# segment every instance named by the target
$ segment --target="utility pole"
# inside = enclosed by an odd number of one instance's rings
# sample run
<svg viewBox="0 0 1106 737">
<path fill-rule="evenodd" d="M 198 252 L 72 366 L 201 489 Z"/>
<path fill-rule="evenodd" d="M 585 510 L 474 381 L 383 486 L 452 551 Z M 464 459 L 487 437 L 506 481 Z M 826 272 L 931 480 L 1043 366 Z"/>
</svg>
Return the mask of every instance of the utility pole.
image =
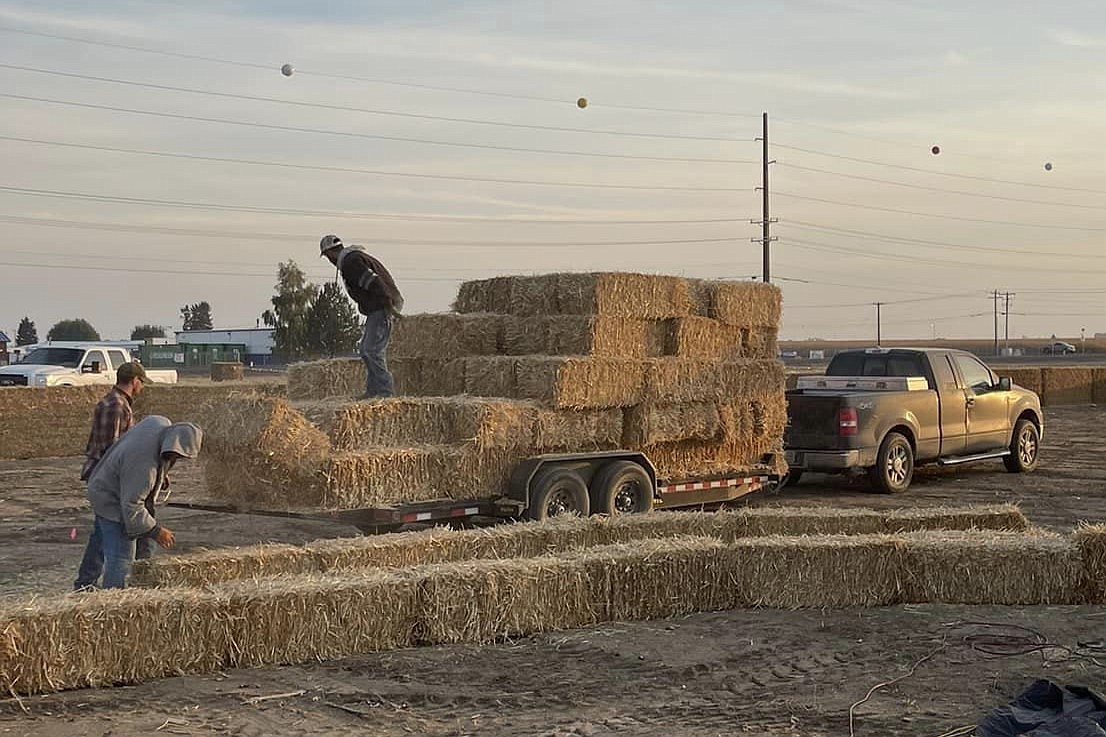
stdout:
<svg viewBox="0 0 1106 737">
<path fill-rule="evenodd" d="M 1009 351 L 1009 327 L 1010 305 L 1010 298 L 1015 295 L 1009 292 L 1005 292 L 1005 308 L 1004 312 L 1005 322 L 1005 348 L 1008 353 Z"/>
<path fill-rule="evenodd" d="M 877 347 L 881 347 L 881 312 L 882 302 L 876 302 L 875 305 L 877 308 Z"/>
<path fill-rule="evenodd" d="M 994 355 L 999 355 L 999 291 L 998 289 L 994 291 Z"/>
<path fill-rule="evenodd" d="M 762 117 L 762 136 L 757 139 L 762 142 L 762 185 L 759 189 L 762 193 L 762 219 L 758 221 L 754 220 L 750 222 L 762 225 L 762 237 L 758 240 L 762 245 L 762 281 L 769 284 L 771 279 L 770 256 L 770 244 L 775 238 L 770 235 L 770 224 L 777 221 L 770 219 L 769 182 L 769 165 L 776 162 L 769 159 L 768 112 L 763 112 Z M 758 238 L 752 241 L 757 242 Z"/>
</svg>

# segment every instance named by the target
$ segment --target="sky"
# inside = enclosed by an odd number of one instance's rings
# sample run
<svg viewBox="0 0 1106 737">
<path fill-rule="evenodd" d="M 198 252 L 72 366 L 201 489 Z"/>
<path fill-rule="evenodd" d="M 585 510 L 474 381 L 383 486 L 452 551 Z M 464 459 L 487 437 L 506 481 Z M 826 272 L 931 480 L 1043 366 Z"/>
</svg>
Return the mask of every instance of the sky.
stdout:
<svg viewBox="0 0 1106 737">
<path fill-rule="evenodd" d="M 771 279 L 784 290 L 783 338 L 875 338 L 878 301 L 883 340 L 992 335 L 996 289 L 1013 337 L 1106 333 L 1106 15 L 1098 2 L 791 0 L 773 4 L 551 0 L 358 2 L 0 2 L 0 329 L 12 336 L 23 315 L 35 321 L 41 338 L 58 319 L 85 317 L 107 338 L 126 338 L 134 325 L 152 323 L 179 330 L 181 305 L 210 301 L 217 328 L 253 327 L 270 302 L 278 264 L 293 258 L 319 284 L 334 274 L 318 256 L 318 239 L 329 232 L 364 246 L 389 266 L 406 297 L 406 312 L 447 311 L 461 281 L 501 274 L 612 269 L 740 280 L 761 276 L 761 114 L 770 114 Z"/>
</svg>

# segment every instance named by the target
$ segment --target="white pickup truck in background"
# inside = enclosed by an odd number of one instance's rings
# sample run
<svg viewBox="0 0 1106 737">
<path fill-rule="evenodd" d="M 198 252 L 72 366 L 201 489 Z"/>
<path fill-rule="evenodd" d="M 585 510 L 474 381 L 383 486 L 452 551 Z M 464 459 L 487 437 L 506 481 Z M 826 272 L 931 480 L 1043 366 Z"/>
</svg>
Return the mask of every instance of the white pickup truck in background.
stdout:
<svg viewBox="0 0 1106 737">
<path fill-rule="evenodd" d="M 18 363 L 0 368 L 0 387 L 21 386 L 39 387 L 54 386 L 78 386 L 98 384 L 114 384 L 116 380 L 116 370 L 121 364 L 133 360 L 130 351 L 119 346 L 91 344 L 77 346 L 44 344 L 33 349 Z M 176 384 L 178 379 L 177 370 L 146 370 L 147 375 L 153 383 Z"/>
</svg>

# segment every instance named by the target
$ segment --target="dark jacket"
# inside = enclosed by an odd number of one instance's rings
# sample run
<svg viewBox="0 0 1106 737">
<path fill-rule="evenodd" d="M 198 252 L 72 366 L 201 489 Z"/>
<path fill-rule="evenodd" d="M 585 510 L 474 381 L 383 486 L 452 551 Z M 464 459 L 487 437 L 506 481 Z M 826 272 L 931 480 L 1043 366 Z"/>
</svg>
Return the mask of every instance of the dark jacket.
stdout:
<svg viewBox="0 0 1106 737">
<path fill-rule="evenodd" d="M 402 309 L 403 299 L 391 275 L 380 261 L 367 253 L 360 246 L 350 246 L 342 249 L 338 257 L 337 267 L 342 276 L 348 293 L 357 304 L 360 312 L 364 315 L 380 310 L 398 311 Z"/>
</svg>

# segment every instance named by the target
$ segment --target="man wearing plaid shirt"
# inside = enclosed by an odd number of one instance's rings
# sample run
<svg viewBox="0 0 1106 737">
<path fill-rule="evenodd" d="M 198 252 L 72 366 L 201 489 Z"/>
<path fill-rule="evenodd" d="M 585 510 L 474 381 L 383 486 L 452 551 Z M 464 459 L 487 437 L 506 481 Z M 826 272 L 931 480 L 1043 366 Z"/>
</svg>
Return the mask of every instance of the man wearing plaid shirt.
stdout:
<svg viewBox="0 0 1106 737">
<path fill-rule="evenodd" d="M 141 391 L 148 378 L 142 365 L 136 362 L 129 362 L 119 366 L 116 373 L 116 384 L 94 409 L 92 427 L 86 447 L 86 459 L 79 478 L 87 482 L 98 463 L 110 446 L 134 424 L 132 401 Z M 103 572 L 104 562 L 101 537 L 94 526 L 87 544 L 74 586 L 78 590 L 95 587 Z M 154 541 L 143 538 L 137 541 L 136 559 L 151 557 Z M 152 494 L 147 505 L 152 505 Z"/>
</svg>

